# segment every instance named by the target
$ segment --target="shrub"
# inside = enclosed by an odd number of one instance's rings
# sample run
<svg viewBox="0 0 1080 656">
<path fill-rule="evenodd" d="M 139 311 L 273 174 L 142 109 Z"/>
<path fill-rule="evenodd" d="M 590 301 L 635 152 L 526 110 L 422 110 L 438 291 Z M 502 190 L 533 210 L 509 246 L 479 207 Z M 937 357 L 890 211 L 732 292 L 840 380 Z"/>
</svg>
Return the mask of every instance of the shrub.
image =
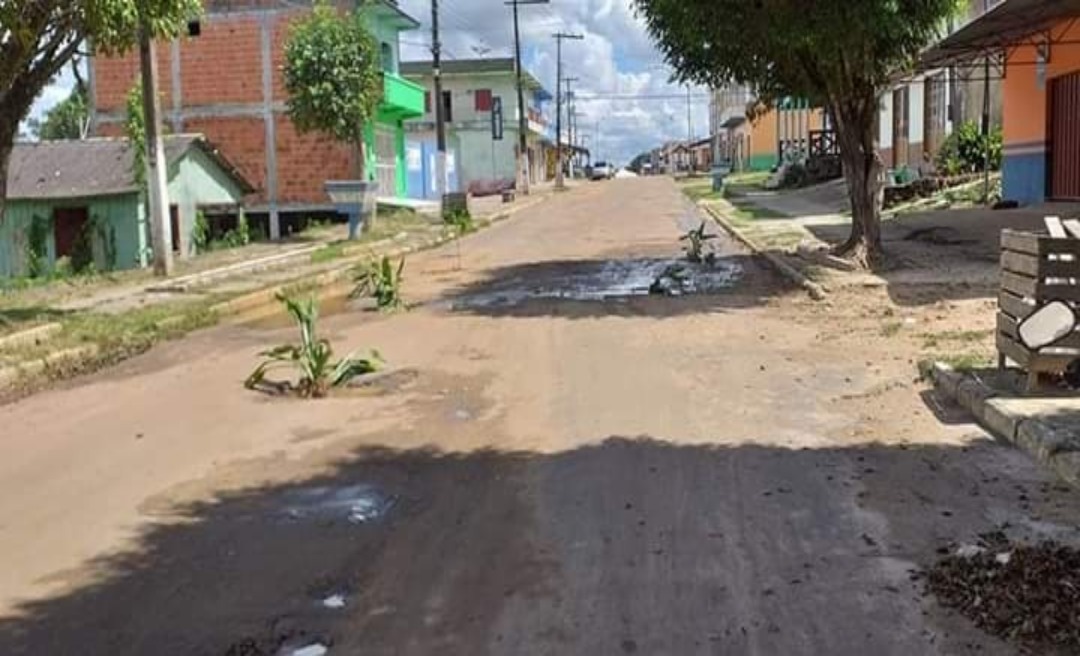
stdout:
<svg viewBox="0 0 1080 656">
<path fill-rule="evenodd" d="M 443 218 L 445 223 L 455 228 L 459 234 L 467 234 L 475 231 L 475 224 L 468 210 L 459 208 L 453 211 L 445 213 Z"/>
<path fill-rule="evenodd" d="M 1001 167 L 1003 151 L 1003 138 L 1000 128 L 993 129 L 988 136 L 984 137 L 977 123 L 967 120 L 951 133 L 942 145 L 938 153 L 936 162 L 939 172 L 949 175 L 956 175 L 983 171 L 987 147 L 989 147 L 989 164 L 991 170 L 997 170 Z"/>
</svg>

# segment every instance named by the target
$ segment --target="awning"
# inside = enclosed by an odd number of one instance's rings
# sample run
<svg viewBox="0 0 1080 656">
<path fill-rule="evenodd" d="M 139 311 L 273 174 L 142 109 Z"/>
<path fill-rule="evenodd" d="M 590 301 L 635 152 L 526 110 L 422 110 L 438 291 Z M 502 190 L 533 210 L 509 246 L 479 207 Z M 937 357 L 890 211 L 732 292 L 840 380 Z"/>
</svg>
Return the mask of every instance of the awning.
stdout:
<svg viewBox="0 0 1080 656">
<path fill-rule="evenodd" d="M 1046 33 L 1057 23 L 1064 19 L 1080 17 L 1080 0 L 1006 0 L 947 37 L 923 53 L 919 68 L 924 71 L 949 65 L 968 63 L 987 57 L 1000 57 L 1006 49 L 1028 44 L 1047 43 L 1051 35 Z"/>
</svg>

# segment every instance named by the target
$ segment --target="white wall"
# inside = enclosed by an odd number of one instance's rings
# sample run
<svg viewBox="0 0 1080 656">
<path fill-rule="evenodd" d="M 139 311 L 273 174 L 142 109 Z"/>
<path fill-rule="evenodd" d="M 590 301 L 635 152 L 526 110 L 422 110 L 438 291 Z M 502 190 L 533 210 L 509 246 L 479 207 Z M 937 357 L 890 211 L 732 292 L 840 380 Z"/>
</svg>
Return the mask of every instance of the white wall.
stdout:
<svg viewBox="0 0 1080 656">
<path fill-rule="evenodd" d="M 908 98 L 909 106 L 909 131 L 908 135 L 909 143 L 914 144 L 921 144 L 924 140 L 924 133 L 925 109 L 924 102 L 925 90 L 923 79 L 919 78 L 912 82 L 909 86 Z"/>
</svg>

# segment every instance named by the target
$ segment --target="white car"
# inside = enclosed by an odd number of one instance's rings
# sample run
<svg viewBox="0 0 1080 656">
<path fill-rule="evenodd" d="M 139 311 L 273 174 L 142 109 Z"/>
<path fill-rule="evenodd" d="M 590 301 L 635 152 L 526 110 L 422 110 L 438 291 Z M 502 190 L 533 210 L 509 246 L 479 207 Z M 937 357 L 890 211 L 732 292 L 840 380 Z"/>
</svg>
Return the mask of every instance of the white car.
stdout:
<svg viewBox="0 0 1080 656">
<path fill-rule="evenodd" d="M 604 180 L 612 178 L 614 174 L 613 166 L 605 162 L 598 162 L 593 165 L 590 180 Z"/>
</svg>

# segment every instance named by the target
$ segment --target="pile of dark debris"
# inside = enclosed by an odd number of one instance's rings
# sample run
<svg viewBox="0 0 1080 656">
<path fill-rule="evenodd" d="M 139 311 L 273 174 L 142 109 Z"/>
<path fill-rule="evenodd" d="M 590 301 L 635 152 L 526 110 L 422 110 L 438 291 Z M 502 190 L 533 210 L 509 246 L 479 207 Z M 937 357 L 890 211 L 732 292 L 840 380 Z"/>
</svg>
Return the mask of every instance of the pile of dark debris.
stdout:
<svg viewBox="0 0 1080 656">
<path fill-rule="evenodd" d="M 1012 544 L 1001 531 L 981 535 L 978 543 L 945 550 L 946 555 L 923 576 L 928 592 L 933 593 L 944 606 L 954 609 L 970 619 L 983 630 L 1020 646 L 1032 653 L 1060 652 L 1072 654 L 1080 653 L 1080 550 L 1052 542 L 1033 544 Z"/>
</svg>

